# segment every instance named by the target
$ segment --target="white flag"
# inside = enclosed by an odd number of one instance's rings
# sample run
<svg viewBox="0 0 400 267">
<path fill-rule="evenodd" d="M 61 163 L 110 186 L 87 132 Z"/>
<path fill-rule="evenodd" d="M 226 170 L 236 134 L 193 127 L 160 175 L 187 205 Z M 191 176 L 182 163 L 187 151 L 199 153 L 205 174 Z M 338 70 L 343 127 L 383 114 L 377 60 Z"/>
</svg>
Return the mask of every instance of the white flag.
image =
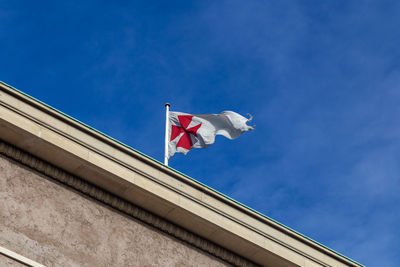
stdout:
<svg viewBox="0 0 400 267">
<path fill-rule="evenodd" d="M 216 135 L 222 135 L 230 139 L 234 139 L 240 136 L 244 132 L 255 128 L 246 124 L 252 117 L 248 119 L 235 112 L 229 111 L 224 111 L 219 114 L 206 114 L 194 115 L 178 112 L 169 112 L 168 154 L 168 158 L 172 156 L 177 152 L 187 154 L 192 147 L 197 148 L 205 148 L 214 143 Z"/>
</svg>

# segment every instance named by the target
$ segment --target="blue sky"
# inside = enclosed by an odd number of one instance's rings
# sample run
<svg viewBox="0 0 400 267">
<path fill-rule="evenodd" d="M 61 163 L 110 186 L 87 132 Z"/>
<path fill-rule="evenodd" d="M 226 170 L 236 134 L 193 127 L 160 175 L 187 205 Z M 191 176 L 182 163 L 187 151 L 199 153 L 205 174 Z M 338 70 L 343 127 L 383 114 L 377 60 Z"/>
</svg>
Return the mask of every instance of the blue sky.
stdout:
<svg viewBox="0 0 400 267">
<path fill-rule="evenodd" d="M 251 113 L 258 128 L 233 141 L 220 137 L 210 148 L 193 150 L 186 156 L 179 154 L 170 159 L 170 166 L 355 260 L 369 266 L 397 266 L 400 261 L 399 209 L 400 169 L 400 1 L 370 1 L 293 1 L 230 0 L 208 1 L 40 1 L 0 0 L 0 80 L 5 82 L 160 161 L 163 157 L 164 123 L 164 102 L 172 102 L 171 110 L 193 113 L 218 113 L 224 110 L 233 110 L 242 114 Z"/>
</svg>

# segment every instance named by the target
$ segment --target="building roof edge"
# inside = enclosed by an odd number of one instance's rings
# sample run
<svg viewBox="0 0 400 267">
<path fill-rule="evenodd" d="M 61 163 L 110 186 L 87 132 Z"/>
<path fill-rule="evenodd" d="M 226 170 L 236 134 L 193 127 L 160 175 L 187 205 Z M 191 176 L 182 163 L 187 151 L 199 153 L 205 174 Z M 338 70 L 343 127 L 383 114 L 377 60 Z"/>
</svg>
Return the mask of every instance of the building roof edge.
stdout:
<svg viewBox="0 0 400 267">
<path fill-rule="evenodd" d="M 165 165 L 159 161 L 108 135 L 88 125 L 41 101 L 0 80 L 0 88 L 6 90 L 14 96 L 27 103 L 49 114 L 98 139 L 126 153 L 151 165 L 161 171 L 173 176 L 178 179 L 193 186 L 202 191 L 239 210 L 256 219 L 261 221 L 294 238 L 344 263 L 352 263 L 356 266 L 364 266 L 356 261 L 318 242 L 273 219 L 222 193 L 181 172 L 169 166 Z"/>
</svg>

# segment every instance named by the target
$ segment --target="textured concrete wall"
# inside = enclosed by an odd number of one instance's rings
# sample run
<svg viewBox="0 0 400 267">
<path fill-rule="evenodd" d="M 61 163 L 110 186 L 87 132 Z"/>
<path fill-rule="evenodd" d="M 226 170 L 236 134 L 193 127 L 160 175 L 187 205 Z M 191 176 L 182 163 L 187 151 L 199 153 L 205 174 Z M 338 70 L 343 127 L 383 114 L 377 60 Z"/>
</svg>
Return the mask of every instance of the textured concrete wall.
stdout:
<svg viewBox="0 0 400 267">
<path fill-rule="evenodd" d="M 47 266 L 229 266 L 227 264 L 214 257 L 127 216 L 70 189 L 9 159 L 0 156 L 0 245 Z"/>
<path fill-rule="evenodd" d="M 25 267 L 27 266 L 19 262 L 4 255 L 0 254 L 0 266 L 3 267 Z"/>
</svg>

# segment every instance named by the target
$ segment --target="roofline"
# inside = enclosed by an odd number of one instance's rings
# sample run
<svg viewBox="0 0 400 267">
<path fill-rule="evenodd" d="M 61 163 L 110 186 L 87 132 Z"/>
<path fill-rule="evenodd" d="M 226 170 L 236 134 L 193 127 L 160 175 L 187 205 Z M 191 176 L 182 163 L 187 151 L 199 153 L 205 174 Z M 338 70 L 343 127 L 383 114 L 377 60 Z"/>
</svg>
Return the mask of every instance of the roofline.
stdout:
<svg viewBox="0 0 400 267">
<path fill-rule="evenodd" d="M 333 256 L 338 260 L 346 263 L 344 259 L 360 266 L 365 266 L 356 261 L 328 247 L 297 231 L 242 203 L 222 193 L 187 175 L 169 166 L 165 165 L 159 161 L 104 133 L 55 108 L 0 80 L 0 85 L 7 87 L 14 96 L 21 100 L 30 104 L 34 104 L 36 108 L 49 114 L 48 108 L 53 111 L 52 115 L 69 124 L 73 122 L 75 127 L 96 138 L 98 138 L 110 145 L 125 152 L 138 159 L 138 154 L 150 164 L 154 167 L 171 175 L 183 182 L 187 183 L 187 179 L 182 179 L 182 176 L 189 179 L 191 185 L 204 192 L 218 198 L 221 201 L 233 207 L 237 208 L 248 215 L 256 219 L 260 220 L 276 229 L 285 233 L 298 240 L 307 244 L 324 253 L 331 252 L 327 254 Z"/>
</svg>

